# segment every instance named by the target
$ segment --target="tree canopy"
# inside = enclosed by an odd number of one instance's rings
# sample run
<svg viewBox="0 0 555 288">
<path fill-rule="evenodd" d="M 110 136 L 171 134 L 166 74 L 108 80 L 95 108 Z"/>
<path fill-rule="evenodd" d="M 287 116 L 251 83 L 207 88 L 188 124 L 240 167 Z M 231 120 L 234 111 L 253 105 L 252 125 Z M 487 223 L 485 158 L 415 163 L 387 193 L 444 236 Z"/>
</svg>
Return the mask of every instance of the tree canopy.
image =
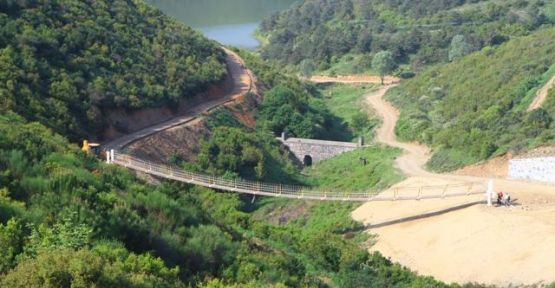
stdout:
<svg viewBox="0 0 555 288">
<path fill-rule="evenodd" d="M 395 64 L 393 56 L 391 52 L 387 51 L 381 51 L 377 53 L 373 56 L 372 63 L 372 68 L 380 74 L 382 84 L 384 84 L 384 78 L 385 76 L 393 71 L 395 67 Z"/>
<path fill-rule="evenodd" d="M 503 43 L 512 37 L 525 35 L 545 25 L 554 24 L 551 1 L 543 0 L 524 1 L 518 0 L 495 1 L 491 0 L 480 1 L 472 0 L 432 0 L 414 1 L 392 0 L 307 0 L 301 1 L 289 9 L 272 16 L 262 22 L 260 32 L 267 40 L 262 48 L 262 55 L 265 59 L 278 61 L 283 64 L 298 64 L 307 59 L 314 61 L 316 67 L 320 70 L 326 70 L 337 62 L 343 55 L 374 54 L 384 50 L 391 51 L 396 62 L 411 65 L 415 71 L 428 64 L 448 62 L 451 39 L 457 35 L 464 35 L 470 47 L 478 50 L 485 46 Z"/>
<path fill-rule="evenodd" d="M 0 109 L 11 109 L 30 119 L 41 121 L 55 130 L 73 139 L 87 135 L 96 134 L 104 128 L 106 111 L 119 108 L 132 110 L 175 103 L 179 100 L 205 90 L 209 84 L 221 79 L 226 74 L 223 51 L 216 44 L 189 28 L 177 23 L 142 1 L 126 0 L 106 1 L 51 0 L 53 1 L 34 0 L 30 1 L 0 1 Z"/>
</svg>

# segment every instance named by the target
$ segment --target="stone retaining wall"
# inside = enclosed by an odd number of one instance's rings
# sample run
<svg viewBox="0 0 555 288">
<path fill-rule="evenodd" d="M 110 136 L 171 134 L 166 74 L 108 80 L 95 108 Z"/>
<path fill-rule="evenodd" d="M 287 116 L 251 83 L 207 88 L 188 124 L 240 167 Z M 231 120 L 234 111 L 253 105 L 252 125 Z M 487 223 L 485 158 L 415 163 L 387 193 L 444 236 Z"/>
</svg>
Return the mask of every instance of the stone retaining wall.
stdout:
<svg viewBox="0 0 555 288">
<path fill-rule="evenodd" d="M 342 153 L 352 151 L 363 146 L 362 140 L 358 143 L 330 141 L 310 139 L 294 138 L 287 138 L 283 136 L 280 138 L 276 138 L 280 141 L 289 148 L 289 149 L 301 163 L 305 164 L 305 157 L 310 157 L 311 161 L 309 165 L 324 160 L 331 158 Z"/>
<path fill-rule="evenodd" d="M 521 179 L 537 181 L 555 184 L 555 156 L 549 157 L 525 158 L 509 160 L 509 170 L 508 177 L 512 179 Z"/>
</svg>

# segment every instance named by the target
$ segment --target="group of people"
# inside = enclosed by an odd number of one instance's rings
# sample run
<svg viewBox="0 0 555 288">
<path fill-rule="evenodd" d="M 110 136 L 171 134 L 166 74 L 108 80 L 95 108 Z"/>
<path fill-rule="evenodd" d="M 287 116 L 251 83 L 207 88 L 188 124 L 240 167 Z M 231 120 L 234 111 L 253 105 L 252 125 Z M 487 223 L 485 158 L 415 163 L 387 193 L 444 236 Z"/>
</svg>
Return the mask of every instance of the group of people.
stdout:
<svg viewBox="0 0 555 288">
<path fill-rule="evenodd" d="M 511 204 L 511 198 L 509 194 L 510 193 L 504 192 L 498 192 L 497 195 L 497 204 L 499 205 L 510 206 Z"/>
</svg>

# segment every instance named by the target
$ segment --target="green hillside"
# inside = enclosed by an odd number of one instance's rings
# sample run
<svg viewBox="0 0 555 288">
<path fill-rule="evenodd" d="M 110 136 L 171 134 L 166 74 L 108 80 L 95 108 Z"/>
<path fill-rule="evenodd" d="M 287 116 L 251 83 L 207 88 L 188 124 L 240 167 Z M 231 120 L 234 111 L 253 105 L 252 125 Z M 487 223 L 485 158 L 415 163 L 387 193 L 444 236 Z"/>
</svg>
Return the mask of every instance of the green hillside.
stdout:
<svg viewBox="0 0 555 288">
<path fill-rule="evenodd" d="M 514 39 L 497 47 L 486 47 L 480 51 L 449 64 L 432 68 L 390 91 L 386 97 L 403 109 L 395 131 L 401 139 L 425 142 L 433 147 L 435 152 L 430 164 L 432 168 L 439 170 L 453 169 L 510 150 L 521 150 L 542 143 L 554 140 L 555 136 L 554 109 L 552 96 L 543 107 L 527 114 L 526 109 L 541 86 L 555 74 L 555 28 L 541 30 L 528 36 Z"/>
<path fill-rule="evenodd" d="M 0 1 L 0 4 L 0 231 L 0 287 L 360 287 L 369 283 L 377 287 L 448 287 L 428 277 L 422 277 L 375 254 L 370 254 L 362 246 L 365 240 L 361 225 L 350 218 L 351 205 L 260 199 L 253 204 L 251 198 L 173 182 L 147 183 L 125 169 L 110 165 L 80 151 L 69 139 L 101 129 L 98 116 L 111 107 L 134 109 L 175 102 L 182 96 L 199 91 L 223 75 L 222 53 L 213 43 L 168 19 L 139 1 L 31 1 Z M 279 122 L 300 135 L 317 136 L 325 130 L 332 116 L 300 81 L 267 68 L 260 61 L 256 66 L 270 96 L 260 105 L 259 126 L 254 129 L 243 127 L 225 111 L 205 120 L 218 144 L 207 139 L 200 152 L 199 169 L 236 176 L 289 181 L 292 165 L 267 128 L 282 117 L 273 106 L 284 105 L 296 116 Z M 286 223 L 273 220 L 272 211 L 279 206 L 289 208 L 302 207 L 302 215 L 288 217 Z M 303 116 L 315 118 L 314 123 L 303 122 Z M 225 154 L 226 149 L 237 149 L 235 154 Z M 380 182 L 388 186 L 391 180 Z"/>
<path fill-rule="evenodd" d="M 340 65 L 342 56 L 347 55 L 351 60 L 353 54 L 371 54 L 383 50 L 390 50 L 398 63 L 410 64 L 415 71 L 428 64 L 448 61 L 488 45 L 496 45 L 504 42 L 514 36 L 522 36 L 542 26 L 554 22 L 552 1 L 543 0 L 526 1 L 514 0 L 499 1 L 491 0 L 426 0 L 422 1 L 384 0 L 341 1 L 325 0 L 306 0 L 298 3 L 291 8 L 264 21 L 260 29 L 260 35 L 267 39 L 261 53 L 267 59 L 275 59 L 285 64 L 298 64 L 302 61 L 312 61 L 318 70 L 326 70 L 331 66 Z M 364 57 L 355 57 L 357 63 L 350 62 L 354 72 L 365 71 L 370 61 Z"/>
<path fill-rule="evenodd" d="M 141 1 L 128 0 L 98 1 L 56 0 L 50 1 L 35 0 L 31 1 L 0 1 L 0 109 L 12 109 L 29 119 L 41 121 L 56 131 L 75 139 L 84 135 L 98 133 L 103 127 L 103 113 L 109 109 L 122 108 L 131 110 L 174 103 L 183 98 L 204 90 L 209 84 L 221 79 L 225 73 L 224 56 L 220 48 L 191 29 L 177 23 Z"/>
<path fill-rule="evenodd" d="M 150 185 L 132 175 L 128 170 L 105 164 L 81 152 L 65 139 L 38 123 L 30 123 L 11 112 L 0 115 L 0 260 L 0 287 L 299 287 L 360 287 L 372 282 L 377 287 L 450 287 L 427 277 L 422 277 L 361 247 L 366 239 L 364 234 L 352 232 L 363 230 L 360 224 L 352 221 L 349 215 L 354 206 L 337 203 L 314 203 L 262 198 L 252 205 L 251 198 L 244 198 L 234 193 L 223 193 L 203 188 L 168 182 Z M 276 209 L 301 209 L 302 215 L 287 216 L 287 224 L 273 220 Z"/>
</svg>

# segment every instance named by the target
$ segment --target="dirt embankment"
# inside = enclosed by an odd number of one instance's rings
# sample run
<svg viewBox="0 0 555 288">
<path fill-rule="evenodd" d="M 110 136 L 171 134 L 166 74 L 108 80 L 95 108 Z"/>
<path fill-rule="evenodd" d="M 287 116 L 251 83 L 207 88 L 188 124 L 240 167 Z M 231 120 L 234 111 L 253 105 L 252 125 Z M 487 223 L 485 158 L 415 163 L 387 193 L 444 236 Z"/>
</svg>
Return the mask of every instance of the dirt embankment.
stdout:
<svg viewBox="0 0 555 288">
<path fill-rule="evenodd" d="M 200 141 L 210 135 L 210 130 L 205 126 L 204 116 L 208 116 L 209 112 L 207 112 L 202 115 L 184 124 L 169 128 L 137 140 L 128 145 L 126 148 L 129 153 L 137 156 L 143 159 L 159 162 L 163 162 L 168 163 L 169 159 L 174 156 L 178 156 L 187 162 L 192 162 L 196 160 L 200 147 Z M 224 105 L 234 116 L 238 120 L 248 127 L 254 127 L 254 118 L 251 112 L 247 108 L 248 104 L 243 101 L 236 101 Z"/>
<path fill-rule="evenodd" d="M 100 137 L 104 141 L 110 141 L 124 135 L 132 133 L 169 120 L 178 116 L 182 116 L 190 113 L 191 109 L 205 102 L 218 100 L 233 92 L 235 88 L 234 73 L 236 73 L 232 64 L 230 64 L 233 60 L 229 54 L 226 59 L 227 66 L 227 74 L 225 78 L 218 83 L 209 86 L 207 90 L 191 97 L 185 97 L 176 105 L 171 106 L 169 105 L 153 108 L 146 108 L 135 111 L 128 111 L 125 109 L 115 109 L 107 112 L 105 116 L 108 125 Z"/>
<path fill-rule="evenodd" d="M 505 154 L 489 160 L 480 162 L 472 165 L 467 166 L 456 171 L 452 174 L 459 175 L 472 176 L 481 177 L 485 176 L 495 178 L 507 178 L 508 174 L 509 162 L 512 154 Z"/>
<path fill-rule="evenodd" d="M 135 132 L 156 124 L 166 121 L 177 116 L 184 115 L 193 107 L 197 106 L 203 102 L 220 99 L 233 87 L 233 83 L 231 77 L 226 77 L 226 79 L 215 85 L 210 86 L 206 92 L 200 93 L 192 97 L 183 99 L 175 106 L 166 106 L 155 108 L 146 108 L 130 112 L 123 109 L 117 109 L 109 111 L 105 115 L 108 126 L 104 131 L 101 136 L 104 141 L 112 140 L 127 134 Z"/>
<path fill-rule="evenodd" d="M 195 159 L 198 152 L 200 140 L 207 136 L 209 132 L 203 121 L 203 117 L 211 113 L 216 108 L 223 106 L 233 113 L 236 118 L 248 127 L 254 126 L 254 119 L 249 107 L 257 103 L 249 103 L 253 100 L 259 100 L 257 80 L 250 70 L 246 69 L 244 62 L 236 53 L 226 49 L 226 53 L 228 53 L 227 62 L 231 85 L 225 93 L 214 95 L 221 95 L 216 97 L 205 97 L 200 101 L 189 105 L 179 117 L 172 117 L 168 120 L 159 124 L 153 125 L 133 133 L 118 138 L 104 146 L 114 149 L 126 149 L 129 153 L 158 162 L 167 162 L 171 156 L 178 156 L 187 161 L 191 161 Z M 243 97 L 249 91 L 255 95 L 254 99 Z"/>
</svg>

